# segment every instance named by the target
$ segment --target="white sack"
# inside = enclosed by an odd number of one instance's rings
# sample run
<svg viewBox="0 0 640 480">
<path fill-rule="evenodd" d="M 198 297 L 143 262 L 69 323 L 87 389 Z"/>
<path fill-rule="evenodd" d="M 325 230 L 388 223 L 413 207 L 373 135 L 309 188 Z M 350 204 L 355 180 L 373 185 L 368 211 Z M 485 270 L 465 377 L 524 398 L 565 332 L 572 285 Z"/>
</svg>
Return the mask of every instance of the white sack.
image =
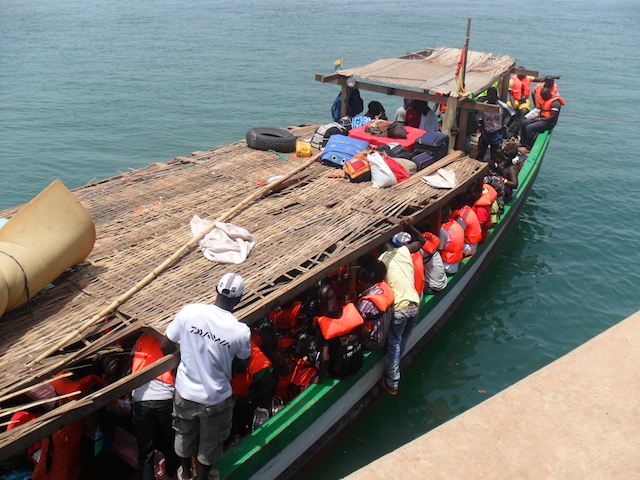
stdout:
<svg viewBox="0 0 640 480">
<path fill-rule="evenodd" d="M 396 178 L 393 172 L 387 164 L 381 154 L 377 152 L 374 152 L 367 155 L 367 158 L 370 164 L 372 181 L 374 187 L 379 188 L 389 187 L 398 183 Z"/>
<path fill-rule="evenodd" d="M 209 260 L 221 263 L 231 263 L 238 264 L 244 262 L 257 241 L 255 237 L 249 233 L 246 229 L 234 225 L 230 223 L 216 222 L 216 227 L 203 238 L 198 244 L 199 248 L 203 251 L 204 256 Z M 194 237 L 211 225 L 212 221 L 202 219 L 195 214 L 190 222 L 191 229 Z"/>
</svg>

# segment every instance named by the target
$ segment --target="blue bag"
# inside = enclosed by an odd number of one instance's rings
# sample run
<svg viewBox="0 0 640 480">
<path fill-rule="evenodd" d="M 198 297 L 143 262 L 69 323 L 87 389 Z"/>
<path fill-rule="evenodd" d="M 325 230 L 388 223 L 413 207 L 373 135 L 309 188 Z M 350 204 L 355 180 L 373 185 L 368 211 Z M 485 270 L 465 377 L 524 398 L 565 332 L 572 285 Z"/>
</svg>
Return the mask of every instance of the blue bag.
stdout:
<svg viewBox="0 0 640 480">
<path fill-rule="evenodd" d="M 341 167 L 356 154 L 364 150 L 369 148 L 369 142 L 338 134 L 335 134 L 330 137 L 322 154 L 321 159 L 323 164 L 337 167 Z"/>
</svg>

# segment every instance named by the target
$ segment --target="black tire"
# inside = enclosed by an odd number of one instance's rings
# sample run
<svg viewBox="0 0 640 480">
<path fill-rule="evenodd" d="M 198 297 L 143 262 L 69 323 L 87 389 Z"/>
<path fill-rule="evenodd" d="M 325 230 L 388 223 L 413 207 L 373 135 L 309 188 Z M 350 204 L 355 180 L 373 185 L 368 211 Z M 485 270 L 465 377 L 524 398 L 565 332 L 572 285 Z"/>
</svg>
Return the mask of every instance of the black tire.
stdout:
<svg viewBox="0 0 640 480">
<path fill-rule="evenodd" d="M 296 151 L 296 137 L 291 133 L 282 129 L 255 127 L 248 130 L 246 134 L 246 139 L 247 145 L 251 148 L 261 150 L 273 150 L 279 152 L 288 153 Z"/>
</svg>

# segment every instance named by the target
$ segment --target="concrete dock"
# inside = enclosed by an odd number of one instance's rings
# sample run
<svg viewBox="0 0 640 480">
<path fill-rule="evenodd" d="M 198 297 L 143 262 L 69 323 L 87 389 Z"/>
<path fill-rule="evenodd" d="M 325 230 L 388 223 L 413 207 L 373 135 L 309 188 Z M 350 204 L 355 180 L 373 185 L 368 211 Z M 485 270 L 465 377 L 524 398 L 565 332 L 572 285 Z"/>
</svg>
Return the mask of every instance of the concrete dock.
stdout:
<svg viewBox="0 0 640 480">
<path fill-rule="evenodd" d="M 403 479 L 556 479 L 560 480 L 585 479 L 640 479 L 640 311 L 578 348 L 498 394 L 430 432 L 348 476 L 348 480 Z"/>
</svg>

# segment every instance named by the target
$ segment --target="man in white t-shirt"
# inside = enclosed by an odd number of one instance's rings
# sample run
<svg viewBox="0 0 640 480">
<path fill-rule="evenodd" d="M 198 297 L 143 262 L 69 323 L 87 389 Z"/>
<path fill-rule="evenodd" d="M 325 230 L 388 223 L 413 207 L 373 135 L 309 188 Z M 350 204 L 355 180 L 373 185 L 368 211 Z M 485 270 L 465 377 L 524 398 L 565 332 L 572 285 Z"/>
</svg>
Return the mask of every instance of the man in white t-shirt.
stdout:
<svg viewBox="0 0 640 480">
<path fill-rule="evenodd" d="M 183 307 L 166 329 L 166 337 L 162 344 L 163 352 L 168 353 L 179 341 L 181 358 L 177 371 L 175 386 L 174 409 L 175 450 L 181 460 L 183 480 L 191 479 L 191 457 L 196 455 L 196 472 L 199 479 L 207 479 L 212 465 L 222 458 L 223 443 L 230 433 L 234 403 L 230 381 L 233 375 L 232 366 L 234 359 L 247 360 L 251 353 L 249 326 L 237 320 L 232 312 L 240 300 L 244 291 L 244 281 L 238 274 L 226 273 L 220 280 L 217 287 L 218 295 L 214 304 L 190 304 Z"/>
</svg>

